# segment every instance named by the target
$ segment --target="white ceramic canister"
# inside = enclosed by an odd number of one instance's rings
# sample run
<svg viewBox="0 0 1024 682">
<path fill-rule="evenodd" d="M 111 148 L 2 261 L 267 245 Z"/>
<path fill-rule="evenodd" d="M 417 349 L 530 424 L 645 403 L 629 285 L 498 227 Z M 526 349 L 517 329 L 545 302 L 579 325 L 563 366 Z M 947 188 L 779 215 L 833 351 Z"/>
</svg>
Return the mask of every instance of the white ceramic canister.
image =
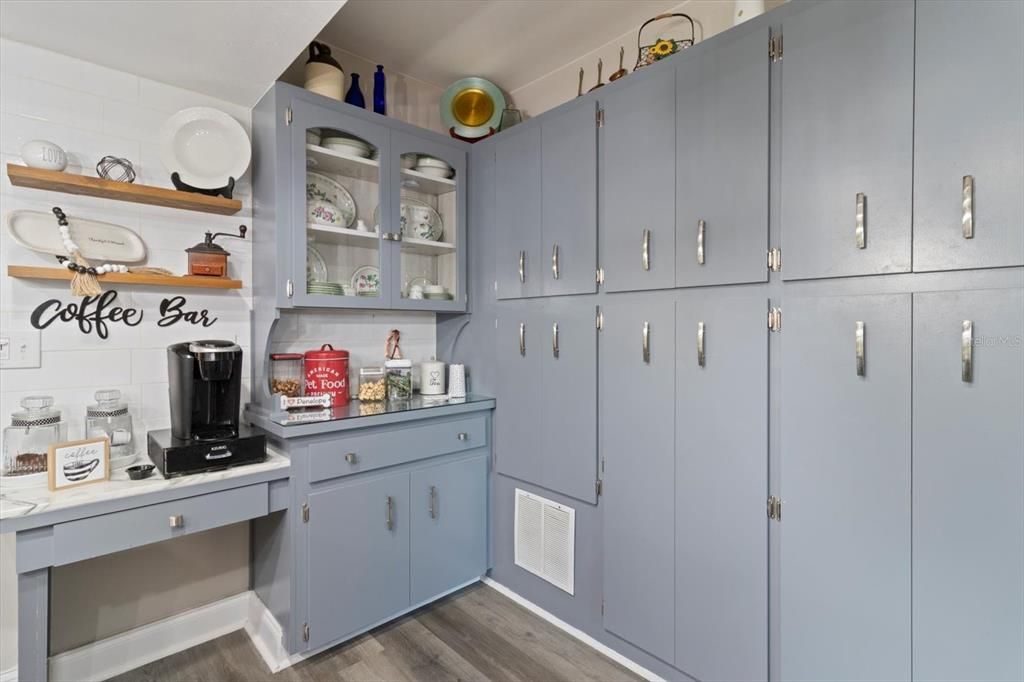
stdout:
<svg viewBox="0 0 1024 682">
<path fill-rule="evenodd" d="M 420 393 L 424 395 L 440 395 L 445 393 L 445 363 L 441 361 L 431 360 L 420 363 Z"/>
<path fill-rule="evenodd" d="M 305 66 L 304 89 L 338 100 L 343 100 L 344 73 L 341 66 L 331 55 L 329 47 L 321 43 L 315 41 L 310 43 L 309 50 L 309 58 Z"/>
<path fill-rule="evenodd" d="M 450 398 L 466 398 L 465 366 L 462 364 L 451 364 L 449 369 L 448 394 Z"/>
</svg>

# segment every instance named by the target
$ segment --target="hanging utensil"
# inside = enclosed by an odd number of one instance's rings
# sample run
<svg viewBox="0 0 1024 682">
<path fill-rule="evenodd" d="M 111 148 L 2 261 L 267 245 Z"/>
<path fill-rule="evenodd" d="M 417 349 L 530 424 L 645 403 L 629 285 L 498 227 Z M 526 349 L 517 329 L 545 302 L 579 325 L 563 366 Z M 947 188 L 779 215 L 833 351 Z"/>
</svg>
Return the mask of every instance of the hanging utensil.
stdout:
<svg viewBox="0 0 1024 682">
<path fill-rule="evenodd" d="M 624 62 L 624 47 L 620 47 L 620 51 L 619 68 L 613 73 L 609 77 L 609 81 L 613 82 L 623 77 L 629 73 L 623 66 Z"/>
<path fill-rule="evenodd" d="M 584 69 L 581 67 L 579 71 L 578 92 L 576 97 L 582 96 L 583 92 Z"/>
<path fill-rule="evenodd" d="M 598 69 L 597 84 L 587 91 L 591 92 L 603 86 L 602 79 L 602 75 L 603 62 L 599 57 L 598 64 Z"/>
</svg>

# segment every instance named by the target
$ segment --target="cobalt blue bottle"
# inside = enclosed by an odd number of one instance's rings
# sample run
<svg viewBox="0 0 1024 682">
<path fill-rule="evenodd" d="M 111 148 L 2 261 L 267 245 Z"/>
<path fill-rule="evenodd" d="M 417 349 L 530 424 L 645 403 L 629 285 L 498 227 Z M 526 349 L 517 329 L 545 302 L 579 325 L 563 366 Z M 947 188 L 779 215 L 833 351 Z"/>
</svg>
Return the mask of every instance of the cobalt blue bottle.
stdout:
<svg viewBox="0 0 1024 682">
<path fill-rule="evenodd" d="M 385 76 L 382 65 L 377 65 L 377 70 L 374 75 L 373 104 L 373 109 L 375 113 L 386 115 L 386 93 Z"/>
<path fill-rule="evenodd" d="M 366 108 L 365 100 L 359 85 L 359 73 L 351 73 L 351 84 L 344 101 L 349 104 L 362 108 Z"/>
</svg>

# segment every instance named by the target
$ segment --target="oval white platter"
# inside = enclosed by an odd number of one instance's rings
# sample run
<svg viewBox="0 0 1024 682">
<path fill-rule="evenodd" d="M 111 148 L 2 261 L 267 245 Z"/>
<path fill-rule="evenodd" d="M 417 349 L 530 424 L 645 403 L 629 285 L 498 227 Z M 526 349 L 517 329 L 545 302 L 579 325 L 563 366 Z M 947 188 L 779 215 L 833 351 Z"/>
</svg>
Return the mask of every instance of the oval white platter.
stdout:
<svg viewBox="0 0 1024 682">
<path fill-rule="evenodd" d="M 147 255 L 146 247 L 140 236 L 131 229 L 115 224 L 73 217 L 68 217 L 71 237 L 79 247 L 84 258 L 97 261 L 125 263 L 136 263 L 144 261 Z M 52 213 L 24 210 L 17 210 L 6 213 L 5 222 L 8 231 L 15 242 L 28 249 L 42 253 L 53 255 L 69 256 L 63 244 L 56 218 Z"/>
</svg>

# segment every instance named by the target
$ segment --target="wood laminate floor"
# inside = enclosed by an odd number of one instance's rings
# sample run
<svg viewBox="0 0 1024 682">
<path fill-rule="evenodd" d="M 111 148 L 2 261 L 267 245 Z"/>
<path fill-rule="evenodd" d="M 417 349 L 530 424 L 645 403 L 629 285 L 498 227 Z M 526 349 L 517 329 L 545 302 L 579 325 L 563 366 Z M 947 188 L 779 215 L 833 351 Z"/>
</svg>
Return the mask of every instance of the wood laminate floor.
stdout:
<svg viewBox="0 0 1024 682">
<path fill-rule="evenodd" d="M 487 586 L 478 583 L 278 673 L 272 675 L 244 632 L 240 630 L 113 678 L 114 682 L 317 682 L 337 681 L 356 682 L 405 682 L 461 680 L 482 680 L 540 682 L 612 682 L 642 679 Z"/>
</svg>

